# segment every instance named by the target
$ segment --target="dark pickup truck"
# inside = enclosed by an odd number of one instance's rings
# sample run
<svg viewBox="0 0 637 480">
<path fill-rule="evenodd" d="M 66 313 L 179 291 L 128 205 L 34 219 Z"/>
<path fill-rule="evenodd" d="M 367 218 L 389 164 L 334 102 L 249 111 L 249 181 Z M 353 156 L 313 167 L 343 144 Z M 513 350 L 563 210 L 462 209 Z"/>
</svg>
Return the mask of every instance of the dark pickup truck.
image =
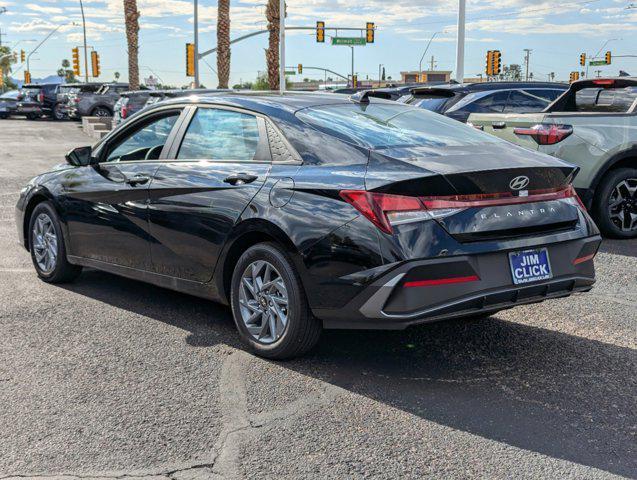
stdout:
<svg viewBox="0 0 637 480">
<path fill-rule="evenodd" d="M 79 118 L 86 116 L 113 117 L 114 107 L 122 92 L 130 90 L 127 83 L 105 83 L 96 92 L 81 92 L 69 94 L 69 104 L 68 113 L 71 118 Z"/>
</svg>

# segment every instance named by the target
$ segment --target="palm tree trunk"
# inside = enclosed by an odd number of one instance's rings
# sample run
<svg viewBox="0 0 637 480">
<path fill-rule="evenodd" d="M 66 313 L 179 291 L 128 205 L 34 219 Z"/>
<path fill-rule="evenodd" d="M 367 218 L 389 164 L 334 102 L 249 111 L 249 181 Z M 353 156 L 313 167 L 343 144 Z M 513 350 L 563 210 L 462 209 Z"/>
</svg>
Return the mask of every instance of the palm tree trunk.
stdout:
<svg viewBox="0 0 637 480">
<path fill-rule="evenodd" d="M 230 48 L 230 0 L 218 0 L 217 36 L 217 64 L 219 88 L 228 88 L 229 77 L 230 73 L 230 59 L 231 55 Z"/>
<path fill-rule="evenodd" d="M 139 82 L 138 45 L 139 21 L 139 12 L 137 8 L 136 0 L 123 0 L 124 8 L 125 22 L 128 51 L 129 90 L 138 90 L 140 85 Z"/>
<path fill-rule="evenodd" d="M 266 11 L 266 17 L 268 21 L 269 39 L 269 46 L 266 52 L 266 56 L 268 75 L 268 82 L 271 90 L 279 90 L 279 35 L 280 31 L 279 0 L 268 0 Z"/>
</svg>

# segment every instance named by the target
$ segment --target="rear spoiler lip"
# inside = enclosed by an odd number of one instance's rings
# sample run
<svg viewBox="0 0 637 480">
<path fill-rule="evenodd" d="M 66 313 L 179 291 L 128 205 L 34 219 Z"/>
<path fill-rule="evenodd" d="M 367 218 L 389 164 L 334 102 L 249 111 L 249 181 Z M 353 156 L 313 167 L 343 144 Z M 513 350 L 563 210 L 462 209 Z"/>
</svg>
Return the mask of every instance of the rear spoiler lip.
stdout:
<svg viewBox="0 0 637 480">
<path fill-rule="evenodd" d="M 455 95 L 456 90 L 439 88 L 435 87 L 423 87 L 419 88 L 415 88 L 410 90 L 411 95 L 434 94 L 451 98 Z"/>
</svg>

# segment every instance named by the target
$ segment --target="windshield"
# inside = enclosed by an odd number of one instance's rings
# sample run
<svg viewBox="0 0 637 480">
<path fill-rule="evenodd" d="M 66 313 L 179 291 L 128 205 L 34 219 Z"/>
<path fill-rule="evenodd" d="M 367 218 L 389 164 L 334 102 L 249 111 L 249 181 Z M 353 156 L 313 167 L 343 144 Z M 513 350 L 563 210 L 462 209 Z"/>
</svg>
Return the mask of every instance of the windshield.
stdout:
<svg viewBox="0 0 637 480">
<path fill-rule="evenodd" d="M 481 132 L 464 124 L 435 113 L 398 104 L 376 103 L 366 105 L 352 104 L 331 105 L 307 108 L 296 113 L 297 117 L 303 121 L 324 132 L 349 142 L 373 149 L 379 149 L 395 147 L 426 146 L 438 147 L 453 146 L 461 146 L 500 142 L 497 138 Z"/>
</svg>

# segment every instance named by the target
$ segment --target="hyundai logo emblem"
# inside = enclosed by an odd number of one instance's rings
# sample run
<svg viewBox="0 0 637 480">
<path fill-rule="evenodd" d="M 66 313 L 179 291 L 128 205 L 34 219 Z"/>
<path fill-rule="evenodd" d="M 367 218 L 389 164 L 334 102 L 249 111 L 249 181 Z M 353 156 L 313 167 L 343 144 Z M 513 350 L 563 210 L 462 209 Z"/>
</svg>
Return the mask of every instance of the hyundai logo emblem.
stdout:
<svg viewBox="0 0 637 480">
<path fill-rule="evenodd" d="M 528 177 L 524 176 L 519 176 L 512 179 L 509 185 L 512 190 L 520 190 L 524 189 L 528 186 L 530 181 Z"/>
</svg>

